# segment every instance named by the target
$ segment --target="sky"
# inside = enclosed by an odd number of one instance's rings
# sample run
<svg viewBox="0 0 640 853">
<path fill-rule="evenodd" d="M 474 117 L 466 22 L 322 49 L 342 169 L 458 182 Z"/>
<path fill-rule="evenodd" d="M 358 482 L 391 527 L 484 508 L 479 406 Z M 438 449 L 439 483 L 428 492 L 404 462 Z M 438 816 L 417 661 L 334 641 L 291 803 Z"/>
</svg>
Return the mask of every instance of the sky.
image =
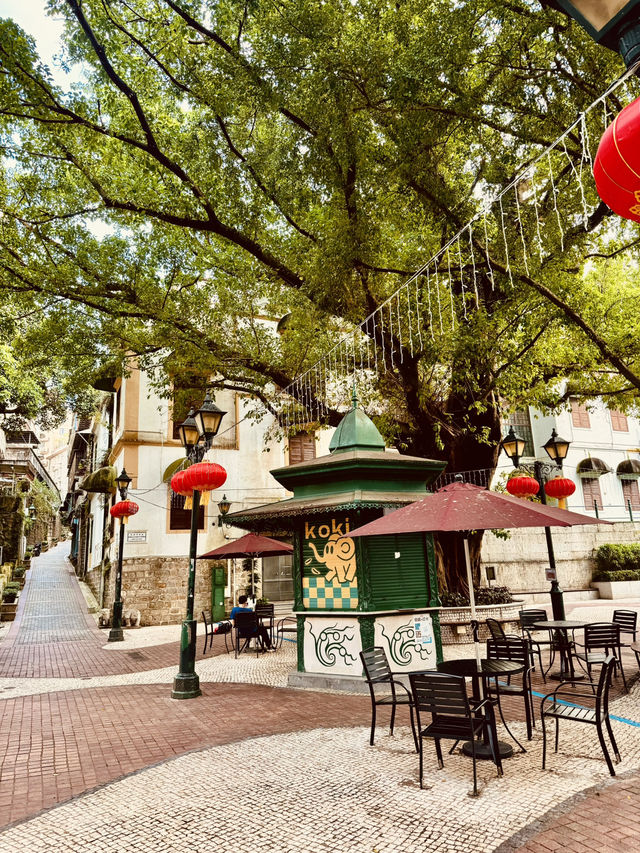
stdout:
<svg viewBox="0 0 640 853">
<path fill-rule="evenodd" d="M 63 71 L 55 60 L 55 55 L 59 53 L 61 48 L 62 22 L 60 18 L 51 17 L 46 14 L 46 5 L 44 0 L 0 0 L 0 18 L 11 18 L 23 29 L 35 39 L 40 56 L 49 67 L 56 82 L 62 86 L 67 86 L 72 82 L 79 80 L 80 76 L 77 69 L 73 69 L 69 74 Z"/>
</svg>

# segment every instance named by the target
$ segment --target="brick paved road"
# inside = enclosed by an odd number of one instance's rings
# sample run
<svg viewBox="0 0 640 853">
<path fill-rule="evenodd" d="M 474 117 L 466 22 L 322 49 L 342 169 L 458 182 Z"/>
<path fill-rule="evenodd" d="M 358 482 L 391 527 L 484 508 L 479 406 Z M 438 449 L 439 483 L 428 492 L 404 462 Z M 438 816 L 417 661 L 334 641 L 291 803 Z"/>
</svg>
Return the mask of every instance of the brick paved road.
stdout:
<svg viewBox="0 0 640 853">
<path fill-rule="evenodd" d="M 382 736 L 372 752 L 365 742 L 370 709 L 366 698 L 239 684 L 204 683 L 202 697 L 184 702 L 171 700 L 167 684 L 87 688 L 0 699 L 0 825 L 14 827 L 0 834 L 0 852 L 60 849 L 85 853 L 113 850 L 199 851 L 229 845 L 238 819 L 263 830 L 247 836 L 247 853 L 259 850 L 277 853 L 342 849 L 349 851 L 491 851 L 508 835 L 508 821 L 493 845 L 474 833 L 470 825 L 482 815 L 500 818 L 500 795 L 512 798 L 503 804 L 505 815 L 526 789 L 516 776 L 530 759 L 523 755 L 509 760 L 503 780 L 496 780 L 488 764 L 480 772 L 488 788 L 478 802 L 463 799 L 470 768 L 456 756 L 446 759 L 445 771 L 434 777 L 434 793 L 415 789 L 416 762 L 405 731 L 392 741 Z M 102 650 L 107 633 L 96 628 L 60 546 L 33 561 L 15 625 L 0 646 L 0 676 L 65 678 L 132 673 L 178 664 L 178 642 L 132 651 Z M 631 770 L 610 781 L 592 741 L 587 737 L 573 771 L 572 754 L 554 757 L 554 771 L 543 777 L 539 772 L 539 740 L 528 747 L 535 761 L 531 795 L 553 807 L 530 803 L 536 817 L 496 849 L 546 853 L 550 850 L 640 852 L 640 774 Z M 238 783 L 220 781 L 218 769 L 245 759 L 242 744 L 259 760 L 255 786 L 238 771 Z M 340 808 L 334 818 L 298 832 L 302 809 L 313 816 L 315 798 L 327 808 Z M 437 811 L 436 784 L 453 785 L 457 802 L 447 801 L 445 816 Z M 586 767 L 597 785 L 576 795 L 576 777 Z M 176 784 L 180 790 L 178 816 L 159 823 L 158 815 L 176 807 Z M 34 819 L 38 812 L 84 794 L 71 811 L 63 805 Z M 193 764 L 163 763 L 195 750 Z M 268 771 L 284 761 L 286 786 Z M 633 696 L 624 706 L 624 714 L 640 719 Z M 227 821 L 210 822 L 217 809 L 234 812 Z M 362 847 L 370 826 L 376 827 L 375 843 Z M 276 842 L 277 832 L 291 832 L 291 843 Z M 522 718 L 518 705 L 509 705 L 509 718 Z M 329 843 L 337 824 L 342 844 Z M 625 744 L 639 731 L 624 727 Z M 372 774 L 382 782 L 379 790 L 367 777 Z M 273 816 L 261 815 L 261 798 Z M 186 820 L 196 832 L 185 834 Z M 287 803 L 281 815 L 275 803 Z M 137 771 L 141 775 L 113 782 Z M 192 811 L 200 800 L 207 805 Z"/>
</svg>

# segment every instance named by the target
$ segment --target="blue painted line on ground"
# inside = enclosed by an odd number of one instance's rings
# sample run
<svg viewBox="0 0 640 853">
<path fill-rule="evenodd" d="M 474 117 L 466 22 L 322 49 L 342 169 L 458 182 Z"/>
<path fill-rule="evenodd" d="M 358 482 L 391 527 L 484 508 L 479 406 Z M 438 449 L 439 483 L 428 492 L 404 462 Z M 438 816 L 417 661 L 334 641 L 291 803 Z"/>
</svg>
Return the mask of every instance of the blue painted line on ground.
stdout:
<svg viewBox="0 0 640 853">
<path fill-rule="evenodd" d="M 609 715 L 610 719 L 616 721 L 640 728 L 640 722 L 626 718 L 611 714 Z M 561 704 L 571 707 L 581 708 L 584 707 L 579 704 L 570 702 L 563 700 L 556 700 Z M 546 694 L 539 693 L 536 691 L 532 691 L 532 695 L 543 699 Z"/>
</svg>

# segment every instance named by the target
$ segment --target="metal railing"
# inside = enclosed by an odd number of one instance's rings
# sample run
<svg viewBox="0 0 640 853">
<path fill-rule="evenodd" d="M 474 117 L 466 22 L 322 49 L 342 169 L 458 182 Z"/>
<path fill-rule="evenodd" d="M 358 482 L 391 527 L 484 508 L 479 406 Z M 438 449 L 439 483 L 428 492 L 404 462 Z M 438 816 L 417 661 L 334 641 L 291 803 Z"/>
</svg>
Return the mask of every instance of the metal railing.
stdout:
<svg viewBox="0 0 640 853">
<path fill-rule="evenodd" d="M 58 487 L 32 448 L 23 448 L 7 446 L 5 456 L 2 462 L 3 467 L 10 465 L 14 470 L 17 468 L 31 468 L 39 479 L 41 479 L 60 499 L 60 495 Z"/>
</svg>

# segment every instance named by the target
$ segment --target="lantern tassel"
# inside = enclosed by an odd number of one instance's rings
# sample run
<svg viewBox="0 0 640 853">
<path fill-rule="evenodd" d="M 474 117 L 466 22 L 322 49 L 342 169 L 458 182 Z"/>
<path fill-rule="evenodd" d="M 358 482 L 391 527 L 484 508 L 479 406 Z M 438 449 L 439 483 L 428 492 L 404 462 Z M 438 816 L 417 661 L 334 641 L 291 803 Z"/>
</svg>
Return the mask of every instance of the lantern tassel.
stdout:
<svg viewBox="0 0 640 853">
<path fill-rule="evenodd" d="M 208 491 L 202 491 L 201 494 L 200 503 L 204 506 L 208 505 L 210 497 L 210 492 Z"/>
<path fill-rule="evenodd" d="M 128 524 L 129 518 L 129 516 L 122 516 L 122 520 L 124 525 Z"/>
<path fill-rule="evenodd" d="M 188 510 L 192 509 L 192 496 L 187 496 L 185 500 L 184 508 Z"/>
</svg>

